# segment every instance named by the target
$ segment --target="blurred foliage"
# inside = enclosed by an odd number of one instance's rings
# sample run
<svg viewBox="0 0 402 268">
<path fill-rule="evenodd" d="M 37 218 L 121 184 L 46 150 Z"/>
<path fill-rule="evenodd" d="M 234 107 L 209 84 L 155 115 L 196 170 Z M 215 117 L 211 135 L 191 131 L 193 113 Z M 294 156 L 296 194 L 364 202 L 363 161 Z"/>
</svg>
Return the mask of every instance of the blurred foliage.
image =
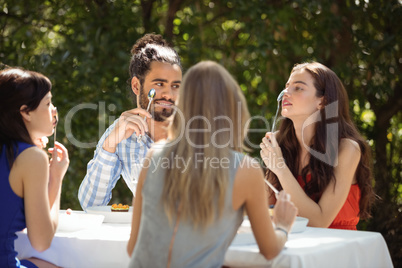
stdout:
<svg viewBox="0 0 402 268">
<path fill-rule="evenodd" d="M 44 73 L 53 83 L 54 104 L 58 107 L 61 121 L 58 126 L 58 136 L 69 150 L 71 163 L 63 185 L 61 208 L 80 209 L 77 194 L 80 183 L 86 172 L 86 164 L 93 156 L 94 146 L 106 128 L 124 111 L 134 107 L 127 92 L 128 67 L 131 46 L 146 32 L 161 33 L 175 46 L 182 58 L 184 70 L 201 60 L 214 60 L 225 66 L 237 80 L 246 96 L 251 114 L 262 117 L 251 122 L 251 128 L 260 130 L 249 134 L 250 143 L 258 145 L 263 134 L 270 126 L 260 118 L 267 118 L 270 123 L 276 109 L 276 96 L 282 90 L 293 64 L 315 59 L 333 69 L 344 83 L 349 95 L 352 114 L 360 130 L 367 139 L 373 150 L 376 192 L 379 196 L 372 219 L 359 224 L 360 229 L 377 231 L 383 233 L 391 252 L 395 267 L 402 266 L 402 171 L 401 167 L 402 103 L 401 73 L 402 13 L 401 0 L 342 0 L 330 1 L 308 0 L 233 0 L 229 1 L 149 0 L 46 0 L 0 0 L 0 65 L 18 66 Z M 121 179 L 114 190 L 112 202 L 131 203 L 132 196 Z M 254 150 L 251 154 L 258 158 L 259 150 Z"/>
</svg>

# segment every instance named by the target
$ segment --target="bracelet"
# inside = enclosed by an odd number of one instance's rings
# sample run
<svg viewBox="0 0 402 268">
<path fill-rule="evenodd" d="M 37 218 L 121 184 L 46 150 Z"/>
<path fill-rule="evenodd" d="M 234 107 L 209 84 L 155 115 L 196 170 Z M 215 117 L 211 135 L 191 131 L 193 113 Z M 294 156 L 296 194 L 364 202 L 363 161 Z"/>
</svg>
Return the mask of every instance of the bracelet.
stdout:
<svg viewBox="0 0 402 268">
<path fill-rule="evenodd" d="M 286 241 L 288 238 L 288 230 L 287 232 L 284 228 L 278 227 L 276 227 L 275 230 L 279 230 L 285 233 L 286 237 Z"/>
</svg>

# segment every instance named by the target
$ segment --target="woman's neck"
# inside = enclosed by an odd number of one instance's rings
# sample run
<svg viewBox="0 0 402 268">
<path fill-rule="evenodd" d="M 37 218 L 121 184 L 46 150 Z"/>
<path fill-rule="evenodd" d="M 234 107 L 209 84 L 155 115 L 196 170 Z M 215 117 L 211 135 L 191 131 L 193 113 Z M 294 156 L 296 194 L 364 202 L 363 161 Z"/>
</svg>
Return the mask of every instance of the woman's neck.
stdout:
<svg viewBox="0 0 402 268">
<path fill-rule="evenodd" d="M 304 122 L 305 121 L 298 121 L 294 120 L 293 123 L 297 140 L 301 146 L 301 149 L 304 150 L 308 151 L 309 146 L 311 145 L 313 136 L 314 136 L 315 130 L 315 124 L 306 125 L 305 127 Z"/>
<path fill-rule="evenodd" d="M 31 131 L 31 129 L 27 127 L 28 132 L 31 139 L 34 144 L 35 145 L 40 148 L 44 148 L 46 147 L 49 140 L 48 139 L 46 136 L 40 137 L 33 131 Z"/>
<path fill-rule="evenodd" d="M 294 125 L 296 137 L 300 145 L 299 159 L 298 168 L 298 174 L 301 175 L 302 173 L 303 168 L 307 166 L 309 162 L 310 157 L 309 148 L 311 144 L 313 135 L 315 130 L 314 124 L 312 125 L 307 126 L 303 127 L 303 123 L 302 121 L 298 122 L 293 122 Z"/>
</svg>

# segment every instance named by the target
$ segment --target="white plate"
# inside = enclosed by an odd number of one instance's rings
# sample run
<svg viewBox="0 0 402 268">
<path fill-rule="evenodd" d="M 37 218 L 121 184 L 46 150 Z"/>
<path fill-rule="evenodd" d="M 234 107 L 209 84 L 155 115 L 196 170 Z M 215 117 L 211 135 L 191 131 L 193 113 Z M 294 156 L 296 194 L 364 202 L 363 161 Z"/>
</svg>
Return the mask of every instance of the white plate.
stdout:
<svg viewBox="0 0 402 268">
<path fill-rule="evenodd" d="M 104 222 L 107 223 L 131 223 L 132 215 L 132 207 L 129 207 L 129 212 L 112 212 L 111 210 L 111 206 L 97 206 L 93 207 L 90 207 L 86 209 L 86 213 L 93 214 L 104 215 Z"/>
<path fill-rule="evenodd" d="M 72 211 L 71 215 L 66 214 L 65 210 L 60 210 L 59 215 L 59 221 L 57 231 L 64 232 L 73 232 L 78 231 L 84 229 L 92 229 L 100 226 L 104 219 L 104 215 L 95 215 L 87 214 L 81 211 Z"/>
<path fill-rule="evenodd" d="M 305 231 L 308 223 L 309 221 L 309 219 L 302 217 L 297 216 L 290 232 L 293 233 L 299 233 Z"/>
<path fill-rule="evenodd" d="M 297 216 L 290 232 L 291 233 L 299 233 L 305 231 L 308 223 L 310 221 L 306 218 Z M 250 228 L 251 226 L 250 222 L 247 216 L 245 216 L 241 226 L 240 228 L 244 228 L 246 227 Z"/>
<path fill-rule="evenodd" d="M 234 239 L 231 244 L 233 246 L 239 246 L 253 244 L 257 243 L 252 232 L 250 222 L 247 216 L 245 216 L 243 221 Z M 301 217 L 296 217 L 295 221 L 290 232 L 291 233 L 299 233 L 305 231 L 307 224 L 309 220 L 307 218 Z"/>
</svg>

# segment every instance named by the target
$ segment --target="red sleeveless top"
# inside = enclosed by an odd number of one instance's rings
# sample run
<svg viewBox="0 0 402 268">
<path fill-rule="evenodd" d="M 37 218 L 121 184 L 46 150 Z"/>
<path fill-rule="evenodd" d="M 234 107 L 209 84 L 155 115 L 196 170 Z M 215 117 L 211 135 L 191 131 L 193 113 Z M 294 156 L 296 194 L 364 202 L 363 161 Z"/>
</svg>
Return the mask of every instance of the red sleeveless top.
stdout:
<svg viewBox="0 0 402 268">
<path fill-rule="evenodd" d="M 352 184 L 349 193 L 345 202 L 341 209 L 338 213 L 334 220 L 328 228 L 339 229 L 357 230 L 356 226 L 359 221 L 359 204 L 361 193 L 359 186 L 356 184 Z M 301 176 L 297 176 L 297 181 L 304 190 L 305 184 L 303 180 Z M 307 176 L 307 183 L 311 179 L 311 175 L 309 173 Z"/>
</svg>

